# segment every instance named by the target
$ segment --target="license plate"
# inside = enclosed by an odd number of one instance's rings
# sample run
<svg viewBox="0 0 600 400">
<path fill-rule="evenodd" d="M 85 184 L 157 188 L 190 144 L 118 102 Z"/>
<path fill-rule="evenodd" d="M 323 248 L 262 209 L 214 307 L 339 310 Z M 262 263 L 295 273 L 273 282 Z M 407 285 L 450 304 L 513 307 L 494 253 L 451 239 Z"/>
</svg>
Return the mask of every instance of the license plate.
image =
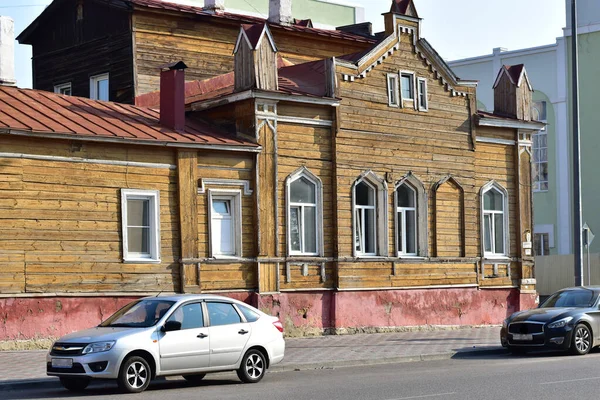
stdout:
<svg viewBox="0 0 600 400">
<path fill-rule="evenodd" d="M 73 360 L 69 358 L 53 358 L 52 361 L 52 367 L 55 368 L 72 368 L 73 362 Z"/>
<path fill-rule="evenodd" d="M 528 341 L 534 340 L 533 339 L 533 335 L 531 334 L 513 334 L 513 340 Z"/>
</svg>

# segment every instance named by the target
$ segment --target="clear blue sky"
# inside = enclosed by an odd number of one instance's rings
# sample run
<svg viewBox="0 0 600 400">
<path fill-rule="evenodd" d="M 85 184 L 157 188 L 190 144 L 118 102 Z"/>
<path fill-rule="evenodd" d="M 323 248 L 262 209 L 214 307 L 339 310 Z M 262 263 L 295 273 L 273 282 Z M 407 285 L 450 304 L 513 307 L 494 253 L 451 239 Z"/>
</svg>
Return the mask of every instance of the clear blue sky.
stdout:
<svg viewBox="0 0 600 400">
<path fill-rule="evenodd" d="M 511 50 L 555 43 L 555 38 L 562 35 L 562 29 L 565 25 L 565 0 L 414 0 L 421 19 L 423 17 L 422 34 L 446 60 L 452 60 L 492 53 L 493 47 L 505 47 Z M 0 0 L 0 15 L 10 15 L 15 21 L 15 31 L 17 36 L 52 0 Z M 16 75 L 19 87 L 31 87 L 31 47 L 16 44 Z M 392 0 L 349 0 L 365 7 L 365 18 L 374 23 L 374 31 L 383 30 L 383 18 L 381 14 L 388 11 Z"/>
</svg>

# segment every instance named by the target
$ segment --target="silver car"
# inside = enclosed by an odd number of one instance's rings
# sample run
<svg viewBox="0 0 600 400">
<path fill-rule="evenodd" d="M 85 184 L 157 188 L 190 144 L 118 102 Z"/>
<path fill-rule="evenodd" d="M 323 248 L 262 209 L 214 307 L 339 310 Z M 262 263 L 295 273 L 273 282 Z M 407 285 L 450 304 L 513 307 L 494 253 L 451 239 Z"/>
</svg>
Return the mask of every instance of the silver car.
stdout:
<svg viewBox="0 0 600 400">
<path fill-rule="evenodd" d="M 151 380 L 158 376 L 182 375 L 189 382 L 199 382 L 207 373 L 235 370 L 242 382 L 253 383 L 260 381 L 269 367 L 281 361 L 284 357 L 285 343 L 283 336 L 283 326 L 277 317 L 270 316 L 242 302 L 226 297 L 210 295 L 178 295 L 167 297 L 148 297 L 130 303 L 96 327 L 64 336 L 54 343 L 47 357 L 47 375 L 60 377 L 61 384 L 69 390 L 78 391 L 85 389 L 92 378 L 101 379 L 116 379 L 120 387 L 127 392 L 142 392 L 147 388 Z"/>
</svg>

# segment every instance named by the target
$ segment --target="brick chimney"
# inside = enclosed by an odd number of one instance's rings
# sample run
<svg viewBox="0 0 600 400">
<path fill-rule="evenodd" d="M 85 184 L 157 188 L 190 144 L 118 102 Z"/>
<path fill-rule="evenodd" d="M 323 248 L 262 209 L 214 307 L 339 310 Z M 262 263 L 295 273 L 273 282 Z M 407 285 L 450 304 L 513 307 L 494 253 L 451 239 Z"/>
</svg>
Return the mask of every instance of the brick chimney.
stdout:
<svg viewBox="0 0 600 400">
<path fill-rule="evenodd" d="M 532 121 L 532 95 L 533 89 L 530 82 L 523 64 L 508 66 L 504 65 L 500 70 L 493 87 L 494 91 L 494 114 L 501 116 L 528 121 Z"/>
<path fill-rule="evenodd" d="M 272 23 L 284 25 L 288 26 L 293 24 L 294 20 L 292 16 L 292 0 L 269 0 L 269 16 L 268 21 Z"/>
<path fill-rule="evenodd" d="M 205 0 L 204 6 L 204 10 L 214 13 L 219 14 L 224 12 L 225 8 L 225 0 Z"/>
<path fill-rule="evenodd" d="M 184 71 L 187 67 L 183 61 L 173 63 L 164 65 L 160 67 L 160 123 L 168 128 L 181 131 L 185 129 L 185 75 Z"/>
<path fill-rule="evenodd" d="M 11 17 L 4 16 L 0 16 L 0 85 L 7 85 L 12 86 L 16 85 L 14 59 L 14 23 Z"/>
</svg>

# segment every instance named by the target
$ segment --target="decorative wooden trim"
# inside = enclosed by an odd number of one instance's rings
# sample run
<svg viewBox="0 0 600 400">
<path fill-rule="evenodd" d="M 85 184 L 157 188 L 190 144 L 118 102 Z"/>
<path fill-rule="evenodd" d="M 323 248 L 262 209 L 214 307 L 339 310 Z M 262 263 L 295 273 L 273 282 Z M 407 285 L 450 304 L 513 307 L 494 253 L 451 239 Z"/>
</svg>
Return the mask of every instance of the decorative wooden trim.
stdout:
<svg viewBox="0 0 600 400">
<path fill-rule="evenodd" d="M 428 197 L 426 189 L 421 180 L 410 171 L 395 184 L 394 189 L 394 207 L 393 207 L 395 234 L 394 233 L 395 253 L 399 258 L 424 258 L 429 255 L 428 242 L 429 233 L 428 230 Z M 410 186 L 416 191 L 417 233 L 417 255 L 410 255 L 400 254 L 400 245 L 398 242 L 398 231 L 400 228 L 398 225 L 397 210 L 398 198 L 397 191 L 400 186 L 405 184 Z"/>
<path fill-rule="evenodd" d="M 513 140 L 512 140 L 496 138 L 480 137 L 480 136 L 476 138 L 476 142 L 487 143 L 494 144 L 511 145 L 515 145 L 517 141 Z"/>
<path fill-rule="evenodd" d="M 208 200 L 207 204 L 209 253 L 209 257 L 215 258 L 234 259 L 242 256 L 242 217 L 243 219 L 242 210 L 241 190 L 221 189 L 208 189 Z M 233 223 L 235 246 L 233 255 L 215 255 L 213 246 L 212 233 L 213 228 L 212 223 L 213 218 L 212 211 L 212 205 L 214 197 L 229 198 L 231 210 L 235 210 L 233 214 Z"/>
<path fill-rule="evenodd" d="M 433 206 L 434 226 L 433 239 L 435 246 L 435 251 L 436 257 L 438 252 L 437 235 L 437 190 L 444 184 L 451 181 L 459 190 L 462 197 L 460 207 L 462 214 L 462 223 L 460 235 L 462 243 L 461 254 L 462 258 L 466 256 L 466 225 L 465 220 L 466 216 L 465 201 L 465 191 L 463 187 L 451 173 L 433 185 L 432 189 L 433 191 Z"/>
<path fill-rule="evenodd" d="M 492 180 L 481 187 L 479 195 L 480 199 L 480 220 L 481 254 L 483 255 L 482 268 L 484 263 L 492 264 L 493 262 L 500 263 L 505 260 L 510 258 L 510 231 L 509 194 L 506 188 L 494 180 Z M 486 254 L 484 237 L 485 233 L 484 228 L 484 196 L 486 192 L 493 189 L 500 191 L 503 197 L 504 213 L 504 240 L 505 250 L 503 254 Z M 521 240 L 519 235 L 517 242 Z"/>
<path fill-rule="evenodd" d="M 495 127 L 508 128 L 529 130 L 534 131 L 538 131 L 544 128 L 546 125 L 545 123 L 535 122 L 531 121 L 531 122 L 519 120 L 493 119 L 487 118 L 478 118 L 478 125 L 481 126 Z"/>
<path fill-rule="evenodd" d="M 376 222 L 375 233 L 376 253 L 375 257 L 387 257 L 389 252 L 388 237 L 388 186 L 386 180 L 381 178 L 371 170 L 367 170 L 356 179 L 352 185 L 351 207 L 352 213 L 352 237 L 354 238 L 358 221 L 356 221 L 356 186 L 364 181 L 375 189 L 375 216 Z M 352 245 L 352 255 L 356 258 L 371 258 L 375 255 L 368 254 L 359 256 L 356 252 L 356 247 L 354 243 Z"/>
<path fill-rule="evenodd" d="M 315 126 L 320 126 L 329 127 L 333 126 L 333 120 L 318 120 L 307 118 L 300 117 L 282 116 L 278 116 L 277 119 L 278 122 L 290 123 L 297 124 Z"/>
<path fill-rule="evenodd" d="M 478 288 L 481 286 L 477 284 L 463 284 L 459 285 L 443 285 L 421 286 L 416 286 L 390 287 L 356 288 L 338 288 L 337 290 L 341 292 L 360 291 L 380 291 L 384 290 L 388 291 L 395 290 L 417 290 L 434 289 L 457 288 Z"/>
<path fill-rule="evenodd" d="M 225 179 L 213 178 L 200 178 L 200 185 L 197 191 L 198 194 L 206 194 L 206 185 L 229 186 L 243 186 L 243 194 L 246 196 L 252 195 L 253 191 L 250 187 L 250 181 L 246 180 Z"/>
<path fill-rule="evenodd" d="M 173 164 L 153 163 L 128 161 L 93 159 L 74 157 L 39 155 L 20 153 L 10 153 L 0 152 L 0 158 L 16 158 L 38 160 L 64 162 L 83 163 L 107 165 L 139 167 L 161 169 L 167 169 L 176 170 L 177 166 Z"/>
</svg>

